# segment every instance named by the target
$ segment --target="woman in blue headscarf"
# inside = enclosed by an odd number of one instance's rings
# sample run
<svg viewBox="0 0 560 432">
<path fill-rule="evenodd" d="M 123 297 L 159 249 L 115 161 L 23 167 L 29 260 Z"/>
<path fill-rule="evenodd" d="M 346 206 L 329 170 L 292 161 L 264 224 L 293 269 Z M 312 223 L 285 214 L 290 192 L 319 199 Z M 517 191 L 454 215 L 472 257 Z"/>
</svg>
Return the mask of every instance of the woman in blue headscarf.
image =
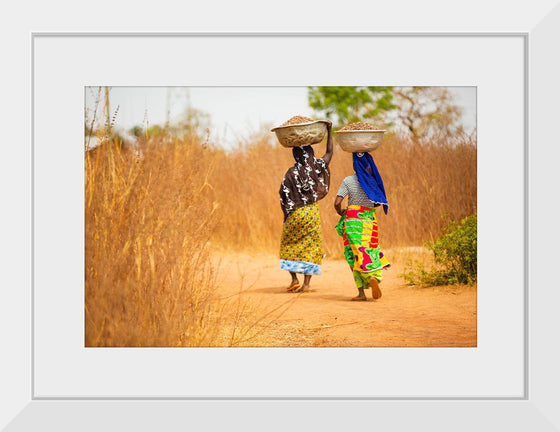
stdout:
<svg viewBox="0 0 560 432">
<path fill-rule="evenodd" d="M 345 257 L 352 271 L 358 290 L 358 296 L 351 299 L 355 301 L 367 301 L 364 289 L 372 288 L 372 298 L 379 299 L 382 294 L 378 284 L 382 279 L 382 269 L 391 265 L 380 249 L 378 238 L 378 226 L 374 208 L 382 205 L 386 215 L 388 211 L 388 204 L 382 179 L 370 153 L 353 153 L 353 163 L 355 174 L 345 178 L 340 186 L 334 205 L 337 212 L 341 217 L 336 227 L 337 232 L 344 238 L 344 251 Z M 342 209 L 342 200 L 348 195 L 348 209 Z"/>
</svg>

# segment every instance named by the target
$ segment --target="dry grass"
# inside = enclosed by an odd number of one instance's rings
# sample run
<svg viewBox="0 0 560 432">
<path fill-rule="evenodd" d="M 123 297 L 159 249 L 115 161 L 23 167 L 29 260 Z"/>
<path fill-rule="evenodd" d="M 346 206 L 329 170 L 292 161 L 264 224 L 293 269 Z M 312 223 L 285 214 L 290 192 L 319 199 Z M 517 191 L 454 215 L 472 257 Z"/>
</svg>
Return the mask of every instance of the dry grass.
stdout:
<svg viewBox="0 0 560 432">
<path fill-rule="evenodd" d="M 418 245 L 437 237 L 448 222 L 442 215 L 447 214 L 452 219 L 457 220 L 473 213 L 476 206 L 476 146 L 469 142 L 449 144 L 443 142 L 424 145 L 415 144 L 392 137 L 387 138 L 382 147 L 372 154 L 383 177 L 390 205 L 389 214 L 385 215 L 381 209 L 377 211 L 380 227 L 380 240 L 383 248 L 407 245 Z M 210 178 L 224 217 L 213 238 L 220 245 L 237 250 L 257 250 L 269 252 L 278 250 L 282 224 L 282 213 L 280 208 L 278 190 L 285 171 L 294 163 L 291 151 L 271 142 L 270 137 L 264 137 L 247 147 L 227 155 L 223 151 L 217 154 L 215 175 Z M 354 173 L 351 155 L 336 147 L 330 167 L 331 173 L 331 190 L 325 199 L 320 201 L 321 216 L 323 224 L 324 248 L 328 256 L 342 257 L 341 240 L 333 229 L 339 218 L 334 209 L 334 200 L 340 184 L 345 177 Z M 325 147 L 321 144 L 314 146 L 317 157 L 322 156 Z"/>
<path fill-rule="evenodd" d="M 207 192 L 210 187 L 206 181 L 211 171 L 208 158 L 199 146 L 186 146 L 182 143 L 171 144 L 162 152 L 161 143 L 151 142 L 144 150 L 144 159 L 138 162 L 132 153 L 121 151 L 114 142 L 86 153 L 85 203 L 86 317 L 86 346 L 158 346 L 199 345 L 206 344 L 204 328 L 211 303 L 214 274 L 208 263 L 206 244 L 211 235 L 215 210 Z M 188 164 L 192 159 L 200 160 L 201 164 Z"/>
<path fill-rule="evenodd" d="M 290 306 L 289 302 L 274 308 L 246 303 L 242 284 L 237 294 L 226 298 L 220 298 L 218 270 L 212 261 L 211 250 L 254 251 L 277 253 L 283 221 L 278 192 L 283 173 L 293 164 L 292 152 L 272 142 L 272 137 L 264 136 L 251 144 L 229 152 L 220 149 L 206 148 L 195 140 L 174 140 L 164 135 L 142 142 L 142 158 L 110 141 L 85 154 L 85 346 L 248 346 Z M 442 213 L 447 213 L 456 220 L 474 212 L 476 201 L 476 148 L 473 144 L 418 146 L 394 138 L 389 140 L 373 155 L 383 177 L 391 206 L 388 217 L 379 210 L 381 245 L 386 248 L 404 245 L 418 245 L 437 236 L 443 227 Z M 320 203 L 323 225 L 325 250 L 329 256 L 341 257 L 342 247 L 334 228 L 338 218 L 332 207 L 341 179 L 353 172 L 350 155 L 336 148 L 331 165 L 331 193 Z M 320 157 L 325 145 L 316 145 L 316 151 Z"/>
<path fill-rule="evenodd" d="M 210 182 L 222 153 L 206 149 L 196 141 L 171 140 L 161 137 L 147 140 L 142 144 L 142 157 L 113 141 L 86 152 L 85 161 L 85 346 L 248 346 L 260 331 L 282 315 L 293 299 L 278 306 L 249 304 L 244 296 L 248 287 L 241 282 L 235 294 L 223 298 L 220 290 L 219 265 L 210 256 L 211 238 L 217 225 L 226 223 L 220 208 L 220 191 L 216 191 Z"/>
</svg>

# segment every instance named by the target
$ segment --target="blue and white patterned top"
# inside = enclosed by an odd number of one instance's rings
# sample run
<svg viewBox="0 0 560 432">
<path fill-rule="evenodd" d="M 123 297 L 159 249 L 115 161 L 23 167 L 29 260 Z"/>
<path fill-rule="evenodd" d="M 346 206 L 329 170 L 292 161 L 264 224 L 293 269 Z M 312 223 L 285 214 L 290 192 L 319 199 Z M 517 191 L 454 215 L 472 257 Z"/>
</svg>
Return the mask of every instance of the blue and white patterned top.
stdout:
<svg viewBox="0 0 560 432">
<path fill-rule="evenodd" d="M 375 205 L 367 196 L 360 185 L 356 174 L 346 177 L 342 182 L 339 189 L 337 195 L 343 197 L 348 196 L 348 205 L 360 205 L 369 208 L 373 208 Z"/>
</svg>

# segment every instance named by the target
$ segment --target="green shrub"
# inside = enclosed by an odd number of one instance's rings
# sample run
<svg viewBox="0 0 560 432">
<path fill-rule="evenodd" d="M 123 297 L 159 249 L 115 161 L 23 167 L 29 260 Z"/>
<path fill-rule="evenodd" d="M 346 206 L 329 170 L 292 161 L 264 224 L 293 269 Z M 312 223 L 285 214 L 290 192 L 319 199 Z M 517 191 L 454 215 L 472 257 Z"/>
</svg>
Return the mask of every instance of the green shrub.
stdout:
<svg viewBox="0 0 560 432">
<path fill-rule="evenodd" d="M 429 272 L 423 268 L 422 264 L 418 264 L 405 268 L 405 272 L 401 276 L 410 284 L 436 285 L 455 284 L 474 284 L 477 280 L 477 214 L 465 218 L 459 222 L 454 221 L 436 241 L 425 245 L 434 253 L 435 266 Z"/>
</svg>

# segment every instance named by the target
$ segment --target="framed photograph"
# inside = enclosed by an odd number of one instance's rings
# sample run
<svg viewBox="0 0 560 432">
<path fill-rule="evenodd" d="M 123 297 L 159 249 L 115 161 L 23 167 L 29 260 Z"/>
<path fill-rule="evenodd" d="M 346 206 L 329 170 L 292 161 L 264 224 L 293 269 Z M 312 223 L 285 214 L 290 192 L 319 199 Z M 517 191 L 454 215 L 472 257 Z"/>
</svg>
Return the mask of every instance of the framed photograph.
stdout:
<svg viewBox="0 0 560 432">
<path fill-rule="evenodd" d="M 320 428 L 353 427 L 370 423 L 384 430 L 449 430 L 458 429 L 557 430 L 560 426 L 555 390 L 560 380 L 555 332 L 559 316 L 552 310 L 559 295 L 549 286 L 553 255 L 542 252 L 552 218 L 547 185 L 557 151 L 542 144 L 553 140 L 554 101 L 560 94 L 555 78 L 560 74 L 560 65 L 550 49 L 559 32 L 560 7 L 519 15 L 519 26 L 513 31 L 484 25 L 483 31 L 466 24 L 459 33 L 428 24 L 419 31 L 368 31 L 250 32 L 236 31 L 88 33 L 29 30 L 30 112 L 29 185 L 31 231 L 28 284 L 7 295 L 22 309 L 6 310 L 5 320 L 19 314 L 10 327 L 20 338 L 7 337 L 10 357 L 2 363 L 3 376 L 9 377 L 1 395 L 7 408 L 0 419 L 7 430 L 74 430 L 87 429 L 175 429 L 190 416 L 195 425 L 213 429 L 251 417 L 249 428 L 261 427 L 274 418 L 274 428 L 287 428 L 294 421 L 282 413 L 291 411 L 307 423 L 311 412 Z M 88 343 L 85 336 L 85 242 L 84 212 L 87 205 L 84 172 L 84 106 L 88 87 L 248 87 L 370 86 L 476 87 L 478 262 L 476 344 L 459 347 L 195 347 L 105 347 Z"/>
</svg>

